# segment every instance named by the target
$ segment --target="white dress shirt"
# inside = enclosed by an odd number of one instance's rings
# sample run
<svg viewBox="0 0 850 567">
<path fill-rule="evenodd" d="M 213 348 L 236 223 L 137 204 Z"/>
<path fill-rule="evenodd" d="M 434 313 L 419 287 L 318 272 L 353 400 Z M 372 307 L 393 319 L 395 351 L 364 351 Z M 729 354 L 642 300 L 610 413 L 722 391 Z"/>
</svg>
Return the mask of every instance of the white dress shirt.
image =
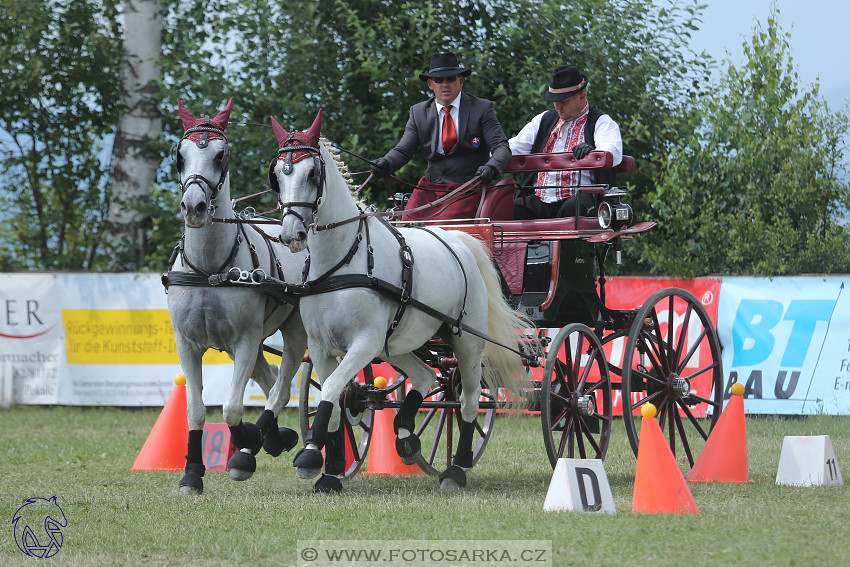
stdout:
<svg viewBox="0 0 850 567">
<path fill-rule="evenodd" d="M 597 121 L 594 132 L 595 150 L 611 152 L 613 159 L 613 166 L 618 165 L 622 160 L 622 141 L 619 127 L 608 114 L 603 114 Z M 539 129 L 542 118 L 546 110 L 533 118 L 529 123 L 524 126 L 518 134 L 508 141 L 513 155 L 525 155 L 530 153 L 535 138 Z M 575 121 L 564 122 L 554 145 L 553 152 L 562 152 L 567 151 L 565 147 L 569 139 L 569 133 Z M 591 170 L 581 171 L 580 184 L 591 184 Z M 551 172 L 545 185 L 557 185 L 561 182 L 556 173 Z M 583 142 L 583 130 L 580 137 Z M 544 197 L 544 202 L 550 202 Z"/>
</svg>

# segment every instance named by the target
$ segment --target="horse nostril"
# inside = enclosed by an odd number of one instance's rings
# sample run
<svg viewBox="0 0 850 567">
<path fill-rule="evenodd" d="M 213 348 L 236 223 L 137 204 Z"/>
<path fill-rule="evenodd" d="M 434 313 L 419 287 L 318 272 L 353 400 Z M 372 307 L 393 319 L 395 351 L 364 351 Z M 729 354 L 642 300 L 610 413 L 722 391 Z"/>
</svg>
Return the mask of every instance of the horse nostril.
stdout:
<svg viewBox="0 0 850 567">
<path fill-rule="evenodd" d="M 206 213 L 207 207 L 206 203 L 200 202 L 196 207 L 196 212 L 198 215 L 202 215 Z"/>
<path fill-rule="evenodd" d="M 300 231 L 297 233 L 297 237 L 299 241 L 302 241 L 306 239 L 307 235 L 305 231 Z"/>
</svg>

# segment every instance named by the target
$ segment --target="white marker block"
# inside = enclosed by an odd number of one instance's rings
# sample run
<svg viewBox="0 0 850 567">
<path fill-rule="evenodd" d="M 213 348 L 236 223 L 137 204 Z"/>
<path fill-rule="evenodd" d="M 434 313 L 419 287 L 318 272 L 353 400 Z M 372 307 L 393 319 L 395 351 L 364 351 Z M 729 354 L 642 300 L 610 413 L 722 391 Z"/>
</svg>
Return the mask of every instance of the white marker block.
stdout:
<svg viewBox="0 0 850 567">
<path fill-rule="evenodd" d="M 783 443 L 776 480 L 776 484 L 781 485 L 810 486 L 831 485 L 843 485 L 843 480 L 830 439 L 828 435 L 820 436 L 785 436 Z"/>
<path fill-rule="evenodd" d="M 617 514 L 607 476 L 601 459 L 574 459 L 560 458 L 556 464 L 543 507 L 544 511 L 573 511 Z"/>
</svg>

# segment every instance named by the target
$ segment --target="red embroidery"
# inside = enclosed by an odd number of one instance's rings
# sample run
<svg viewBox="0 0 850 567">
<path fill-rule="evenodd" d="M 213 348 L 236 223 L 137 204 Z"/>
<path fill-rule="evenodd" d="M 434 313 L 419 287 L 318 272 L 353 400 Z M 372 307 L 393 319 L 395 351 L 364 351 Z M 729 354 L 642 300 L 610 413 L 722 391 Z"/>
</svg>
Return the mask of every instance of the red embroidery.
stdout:
<svg viewBox="0 0 850 567">
<path fill-rule="evenodd" d="M 564 200 L 575 195 L 575 189 L 571 187 L 579 184 L 581 171 L 562 171 L 553 173 L 539 172 L 536 185 L 541 186 L 556 186 L 548 189 L 540 187 L 534 191 L 543 200 L 545 195 L 553 193 L 557 200 Z M 570 151 L 578 144 L 584 141 L 584 127 L 587 121 L 588 115 L 587 111 L 573 121 L 565 123 L 563 120 L 559 120 L 553 129 L 542 153 L 552 153 L 557 140 L 566 135 L 566 142 L 563 151 Z"/>
</svg>

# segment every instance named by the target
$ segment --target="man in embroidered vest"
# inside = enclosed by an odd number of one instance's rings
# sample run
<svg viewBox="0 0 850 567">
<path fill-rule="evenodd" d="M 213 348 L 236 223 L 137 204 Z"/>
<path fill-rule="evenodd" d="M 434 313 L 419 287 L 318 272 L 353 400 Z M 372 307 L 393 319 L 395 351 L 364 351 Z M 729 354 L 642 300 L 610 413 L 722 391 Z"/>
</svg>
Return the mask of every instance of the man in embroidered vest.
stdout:
<svg viewBox="0 0 850 567">
<path fill-rule="evenodd" d="M 587 104 L 587 79 L 575 66 L 560 66 L 555 68 L 550 83 L 542 92 L 543 99 L 553 103 L 554 109 L 536 115 L 509 143 L 513 155 L 572 151 L 576 159 L 583 159 L 591 150 L 603 150 L 612 153 L 614 167 L 622 161 L 622 141 L 618 125 L 607 114 Z M 521 195 L 514 200 L 515 219 L 568 217 L 576 215 L 576 199 L 579 199 L 579 215 L 593 214 L 596 201 L 593 194 L 576 192 L 574 186 L 593 184 L 614 184 L 613 170 L 586 170 L 582 171 L 540 172 L 526 174 L 521 181 Z"/>
<path fill-rule="evenodd" d="M 476 176 L 480 177 L 482 184 L 488 184 L 499 175 L 510 159 L 511 153 L 506 136 L 496 117 L 493 102 L 462 92 L 465 78 L 472 72 L 461 68 L 454 53 L 446 52 L 432 55 L 429 71 L 419 75 L 435 96 L 410 107 L 410 114 L 401 141 L 383 157 L 376 160 L 371 168 L 379 178 L 396 171 L 412 159 L 416 150 L 420 148 L 428 163 L 425 175 L 418 184 L 425 190 L 415 190 L 406 209 L 418 207 L 436 199 Z M 479 202 L 479 194 L 474 195 L 433 211 L 424 211 L 414 218 L 469 218 L 474 216 Z"/>
</svg>

